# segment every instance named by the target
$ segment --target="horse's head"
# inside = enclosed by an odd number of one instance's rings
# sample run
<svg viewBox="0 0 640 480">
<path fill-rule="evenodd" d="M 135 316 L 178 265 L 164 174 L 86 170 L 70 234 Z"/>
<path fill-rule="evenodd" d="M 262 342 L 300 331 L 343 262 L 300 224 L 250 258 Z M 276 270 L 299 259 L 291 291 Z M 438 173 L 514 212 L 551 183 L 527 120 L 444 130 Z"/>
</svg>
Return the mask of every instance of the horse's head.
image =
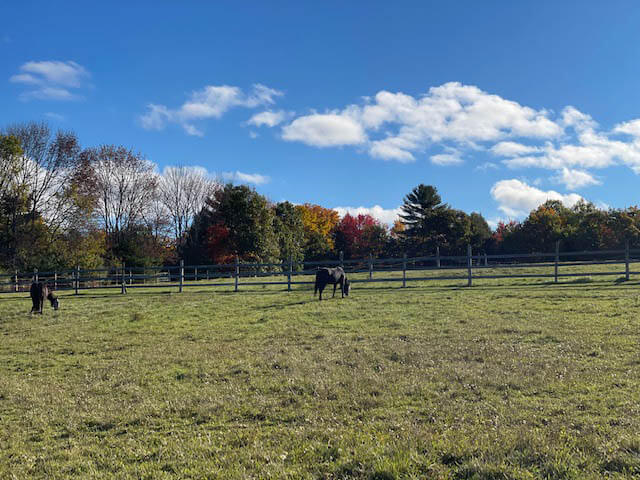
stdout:
<svg viewBox="0 0 640 480">
<path fill-rule="evenodd" d="M 351 284 L 350 283 L 348 280 L 348 279 L 345 278 L 344 285 L 344 292 L 345 296 L 348 296 L 349 294 Z"/>
<path fill-rule="evenodd" d="M 48 298 L 50 302 L 52 307 L 55 309 L 53 310 L 58 310 L 59 308 L 59 302 L 57 297 L 51 293 L 49 293 Z"/>
</svg>

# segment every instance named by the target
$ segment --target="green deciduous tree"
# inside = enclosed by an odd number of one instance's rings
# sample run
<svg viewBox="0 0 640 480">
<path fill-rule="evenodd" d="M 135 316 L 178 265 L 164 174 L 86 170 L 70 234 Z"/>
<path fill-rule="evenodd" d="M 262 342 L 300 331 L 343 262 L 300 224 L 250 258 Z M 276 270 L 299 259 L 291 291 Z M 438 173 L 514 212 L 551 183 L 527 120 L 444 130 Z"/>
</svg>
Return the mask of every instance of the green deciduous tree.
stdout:
<svg viewBox="0 0 640 480">
<path fill-rule="evenodd" d="M 301 262 L 304 258 L 304 227 L 300 210 L 287 201 L 276 204 L 274 211 L 274 230 L 278 242 L 281 262 L 286 262 L 290 259 L 296 263 Z"/>
</svg>

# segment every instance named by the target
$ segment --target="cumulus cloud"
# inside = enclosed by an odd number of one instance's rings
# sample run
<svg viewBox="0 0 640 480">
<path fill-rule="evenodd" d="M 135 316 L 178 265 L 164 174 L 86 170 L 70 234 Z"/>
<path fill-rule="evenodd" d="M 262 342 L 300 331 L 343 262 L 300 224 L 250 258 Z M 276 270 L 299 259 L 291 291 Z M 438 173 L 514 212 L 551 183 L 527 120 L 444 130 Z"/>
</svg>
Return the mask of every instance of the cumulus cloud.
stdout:
<svg viewBox="0 0 640 480">
<path fill-rule="evenodd" d="M 529 155 L 507 159 L 503 161 L 509 168 L 521 168 L 532 167 L 556 170 L 560 170 L 565 167 L 567 168 L 598 169 L 606 168 L 618 164 L 626 165 L 633 169 L 635 173 L 640 173 L 640 139 L 628 142 L 612 139 L 602 133 L 587 128 L 579 134 L 576 142 L 557 145 L 549 143 L 544 146 L 538 155 Z"/>
<path fill-rule="evenodd" d="M 492 153 L 498 156 L 507 157 L 512 157 L 519 156 L 536 152 L 540 151 L 540 147 L 525 145 L 516 142 L 510 141 L 504 141 L 496 144 L 490 149 Z"/>
<path fill-rule="evenodd" d="M 582 131 L 596 128 L 597 124 L 590 115 L 581 112 L 574 107 L 568 106 L 563 109 L 561 124 L 566 127 L 571 127 L 578 131 Z"/>
<path fill-rule="evenodd" d="M 266 126 L 270 128 L 276 126 L 284 121 L 290 115 L 283 111 L 274 111 L 268 110 L 253 115 L 247 122 L 248 125 L 252 125 L 258 127 Z"/>
<path fill-rule="evenodd" d="M 640 118 L 632 121 L 622 123 L 615 126 L 613 130 L 616 133 L 622 133 L 630 135 L 637 137 L 640 137 Z"/>
<path fill-rule="evenodd" d="M 82 98 L 76 91 L 83 87 L 90 76 L 89 72 L 81 65 L 72 61 L 30 61 L 20 66 L 20 73 L 13 75 L 9 78 L 10 82 L 24 85 L 28 88 L 19 95 L 22 100 L 38 99 L 63 100 L 76 100 Z"/>
<path fill-rule="evenodd" d="M 426 94 L 416 97 L 399 92 L 380 91 L 372 98 L 365 99 L 365 103 L 360 105 L 353 104 L 330 114 L 316 114 L 295 119 L 290 125 L 285 126 L 283 138 L 293 141 L 299 141 L 316 146 L 350 145 L 367 143 L 370 155 L 378 158 L 407 162 L 415 160 L 415 154 L 423 151 L 433 144 L 456 144 L 470 146 L 477 142 L 496 142 L 506 138 L 523 136 L 538 139 L 554 138 L 562 134 L 562 126 L 550 119 L 547 111 L 533 109 L 488 93 L 474 86 L 464 85 L 457 82 L 450 82 L 438 87 L 431 88 Z M 309 136 L 302 133 L 291 135 L 290 130 L 298 131 L 297 121 L 313 119 L 324 123 L 340 121 L 348 125 L 352 135 L 348 137 L 349 141 L 318 138 L 314 131 L 313 139 L 309 142 Z M 340 135 L 336 128 L 328 137 Z"/>
<path fill-rule="evenodd" d="M 463 163 L 462 159 L 458 153 L 448 153 L 446 154 L 439 154 L 431 156 L 430 159 L 431 163 L 441 166 L 452 166 L 459 165 Z"/>
<path fill-rule="evenodd" d="M 424 95 L 413 96 L 400 92 L 380 91 L 372 97 L 363 97 L 362 102 L 324 113 L 314 113 L 297 117 L 282 126 L 282 139 L 289 141 L 295 141 L 318 147 L 355 146 L 366 150 L 371 157 L 401 163 L 415 162 L 423 154 L 436 166 L 464 164 L 463 158 L 475 159 L 478 152 L 488 152 L 502 159 L 500 163 L 483 161 L 476 170 L 498 169 L 502 166 L 512 169 L 538 168 L 553 171 L 546 180 L 559 182 L 572 189 L 601 184 L 592 171 L 623 164 L 640 175 L 640 118 L 616 125 L 611 131 L 603 131 L 592 117 L 572 106 L 566 106 L 558 115 L 547 109 L 535 109 L 484 91 L 475 86 L 452 82 L 429 89 Z M 443 149 L 443 153 L 433 152 L 434 148 Z"/>
<path fill-rule="evenodd" d="M 332 113 L 326 114 L 315 114 L 299 117 L 289 124 L 284 127 L 282 131 L 282 139 L 289 141 L 298 141 L 312 146 L 321 147 L 327 147 L 362 144 L 366 141 L 366 137 L 363 127 L 355 120 L 348 115 Z"/>
<path fill-rule="evenodd" d="M 593 185 L 599 185 L 602 183 L 588 172 L 581 170 L 571 169 L 564 167 L 558 175 L 553 179 L 556 181 L 565 185 L 569 189 L 571 190 Z"/>
<path fill-rule="evenodd" d="M 366 207 L 362 206 L 358 207 L 335 207 L 333 210 L 337 211 L 340 217 L 344 217 L 347 213 L 353 216 L 362 215 L 370 215 L 382 223 L 391 225 L 398 219 L 398 215 L 402 212 L 400 207 L 392 209 L 385 209 L 378 205 L 374 205 L 373 207 Z"/>
<path fill-rule="evenodd" d="M 544 191 L 529 185 L 517 179 L 511 179 L 509 180 L 502 180 L 494 184 L 490 192 L 492 197 L 498 204 L 498 209 L 510 217 L 521 217 L 526 215 L 531 211 L 548 200 L 560 200 L 565 206 L 571 207 L 584 198 L 579 195 L 572 193 L 564 195 L 552 190 L 548 191 Z"/>
<path fill-rule="evenodd" d="M 373 141 L 370 147 L 369 152 L 373 157 L 388 160 L 394 160 L 403 163 L 407 163 L 415 161 L 415 157 L 409 150 L 413 145 L 403 139 L 397 138 L 386 138 L 388 139 Z"/>
<path fill-rule="evenodd" d="M 164 105 L 152 104 L 147 105 L 147 112 L 139 117 L 139 122 L 142 127 L 149 130 L 163 130 L 168 123 L 179 123 L 188 135 L 203 136 L 203 131 L 194 125 L 194 122 L 212 118 L 216 119 L 221 117 L 230 109 L 239 107 L 248 108 L 255 108 L 259 106 L 267 106 L 275 103 L 275 98 L 284 95 L 279 91 L 260 84 L 255 84 L 247 94 L 238 87 L 225 85 L 219 86 L 207 86 L 190 94 L 189 99 L 178 108 L 172 109 Z"/>
<path fill-rule="evenodd" d="M 550 175 L 543 180 L 560 182 L 572 190 L 600 183 L 593 171 L 623 164 L 640 175 L 640 119 L 633 119 L 616 125 L 610 130 L 603 130 L 591 116 L 572 106 L 567 106 L 558 113 L 542 108 L 533 108 L 482 90 L 476 86 L 451 82 L 427 89 L 421 96 L 382 90 L 357 102 L 335 109 L 296 115 L 292 112 L 274 109 L 273 105 L 282 92 L 257 84 L 247 94 L 235 86 L 208 86 L 191 94 L 183 105 L 175 109 L 159 104 L 149 104 L 146 113 L 139 118 L 140 125 L 149 130 L 162 130 L 168 123 L 178 123 L 189 135 L 204 135 L 198 121 L 210 118 L 219 118 L 232 108 L 261 108 L 244 123 L 253 128 L 250 137 L 256 137 L 256 128 L 280 126 L 281 139 L 320 148 L 352 146 L 374 158 L 402 163 L 408 163 L 426 159 L 436 166 L 449 166 L 470 163 L 479 158 L 476 170 L 506 168 L 515 169 L 535 168 L 548 170 Z M 486 153 L 499 157 L 500 161 L 487 161 Z M 51 92 L 46 95 L 64 97 L 65 91 Z M 26 84 L 32 80 L 24 76 L 21 81 Z M 20 75 L 32 75 L 27 70 Z"/>
<path fill-rule="evenodd" d="M 262 185 L 270 182 L 270 177 L 268 176 L 256 173 L 245 173 L 238 171 L 233 172 L 223 172 L 222 177 L 225 181 L 233 183 L 242 183 L 249 184 Z"/>
</svg>

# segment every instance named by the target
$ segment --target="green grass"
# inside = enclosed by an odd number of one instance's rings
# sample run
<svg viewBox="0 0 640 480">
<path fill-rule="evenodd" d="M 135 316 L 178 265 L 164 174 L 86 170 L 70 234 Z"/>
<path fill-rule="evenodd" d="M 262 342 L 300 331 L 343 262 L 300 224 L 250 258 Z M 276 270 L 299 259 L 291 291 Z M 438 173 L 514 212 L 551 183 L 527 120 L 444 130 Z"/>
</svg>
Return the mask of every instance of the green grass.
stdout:
<svg viewBox="0 0 640 480">
<path fill-rule="evenodd" d="M 463 289 L 464 281 L 416 282 L 401 290 L 398 284 L 356 284 L 350 298 L 315 302 L 308 287 L 297 287 L 290 294 L 277 287 L 244 286 L 240 292 L 192 287 L 179 295 L 174 289 L 132 290 L 124 297 L 116 290 L 84 291 L 80 296 L 62 295 L 59 313 L 47 307 L 43 316 L 29 316 L 30 300 L 23 295 L 0 295 L 0 478 L 252 478 L 367 479 L 426 478 L 475 479 L 535 478 L 564 479 L 639 478 L 640 470 L 640 284 L 584 275 L 552 285 L 548 279 L 485 280 Z"/>
</svg>

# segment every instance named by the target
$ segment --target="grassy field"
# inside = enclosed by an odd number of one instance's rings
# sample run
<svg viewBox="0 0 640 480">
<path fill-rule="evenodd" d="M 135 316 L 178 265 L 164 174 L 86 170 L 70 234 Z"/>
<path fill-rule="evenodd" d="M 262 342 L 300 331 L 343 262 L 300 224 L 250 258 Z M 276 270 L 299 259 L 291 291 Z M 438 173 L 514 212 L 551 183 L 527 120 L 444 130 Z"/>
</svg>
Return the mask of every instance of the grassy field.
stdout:
<svg viewBox="0 0 640 480">
<path fill-rule="evenodd" d="M 170 289 L 136 290 L 123 297 L 115 290 L 98 290 L 63 296 L 59 313 L 47 308 L 43 316 L 29 316 L 30 302 L 24 295 L 0 295 L 0 478 L 259 478 L 360 479 L 439 478 L 446 479 L 563 478 L 567 479 L 640 478 L 640 283 L 584 276 L 555 285 L 543 280 L 485 280 L 463 289 L 463 281 L 413 282 L 404 290 L 396 284 L 356 284 L 350 298 L 315 302 L 308 287 L 297 287 L 289 293 L 275 287 L 244 286 L 239 293 L 193 287 L 181 295 Z"/>
</svg>

